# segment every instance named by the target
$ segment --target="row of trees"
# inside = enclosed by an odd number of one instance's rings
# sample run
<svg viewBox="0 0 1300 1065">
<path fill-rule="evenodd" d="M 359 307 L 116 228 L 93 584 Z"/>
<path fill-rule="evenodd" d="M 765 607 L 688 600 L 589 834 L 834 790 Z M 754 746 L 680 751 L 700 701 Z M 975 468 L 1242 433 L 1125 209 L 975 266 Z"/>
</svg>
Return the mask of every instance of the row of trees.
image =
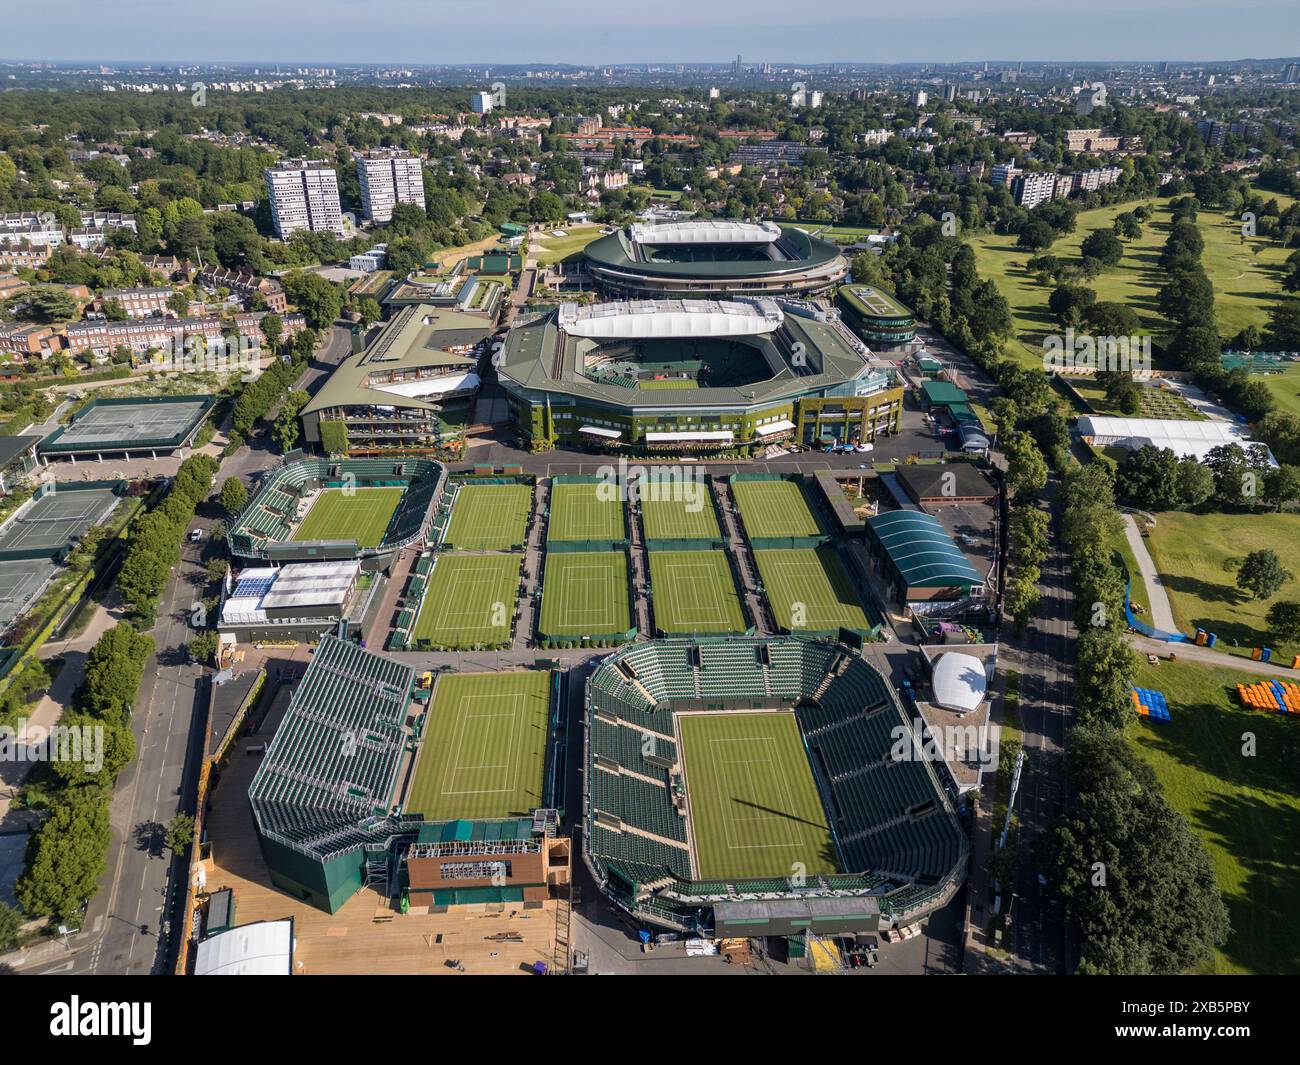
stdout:
<svg viewBox="0 0 1300 1065">
<path fill-rule="evenodd" d="M 128 539 L 126 554 L 118 578 L 118 589 L 129 611 L 129 618 L 143 629 L 151 628 L 156 618 L 157 603 L 173 568 L 180 560 L 180 547 L 185 530 L 194 515 L 198 505 L 209 493 L 219 464 L 215 458 L 205 454 L 194 454 L 183 461 L 163 500 L 133 523 Z"/>
<path fill-rule="evenodd" d="M 1069 735 L 1065 767 L 1075 799 L 1070 808 L 1037 842 L 1037 858 L 1054 886 L 1063 916 L 1083 934 L 1080 972 L 1102 974 L 1178 974 L 1201 964 L 1228 935 L 1229 921 L 1207 852 L 1188 822 L 1165 799 L 1153 771 L 1138 756 L 1124 735 L 1133 718 L 1130 695 L 1136 658 L 1124 642 L 1123 581 L 1109 553 L 1097 547 L 1114 542 L 1121 532 L 1110 473 L 1103 463 L 1093 463 L 1066 473 L 1062 487 L 1063 535 L 1072 557 L 1078 638 L 1075 685 L 1076 723 Z"/>
<path fill-rule="evenodd" d="M 82 736 L 96 735 L 102 757 L 98 766 L 84 758 L 89 752 L 83 747 L 83 760 L 53 759 L 42 765 L 49 767 L 36 783 L 24 787 L 24 804 L 41 810 L 45 816 L 29 841 L 25 869 L 14 888 L 16 896 L 27 916 L 75 921 L 95 891 L 106 866 L 110 839 L 109 808 L 115 776 L 133 760 L 136 750 L 130 724 L 134 701 L 155 641 L 125 621 L 104 633 L 87 655 L 84 681 L 74 698 L 72 709 L 60 722 L 61 727 L 82 729 Z"/>
<path fill-rule="evenodd" d="M 231 443 L 241 442 L 251 434 L 258 420 L 266 416 L 280 401 L 290 386 L 302 374 L 318 339 L 313 331 L 305 330 L 294 335 L 288 343 L 288 362 L 282 359 L 274 361 L 255 379 L 244 386 L 234 404 L 232 414 Z"/>
</svg>

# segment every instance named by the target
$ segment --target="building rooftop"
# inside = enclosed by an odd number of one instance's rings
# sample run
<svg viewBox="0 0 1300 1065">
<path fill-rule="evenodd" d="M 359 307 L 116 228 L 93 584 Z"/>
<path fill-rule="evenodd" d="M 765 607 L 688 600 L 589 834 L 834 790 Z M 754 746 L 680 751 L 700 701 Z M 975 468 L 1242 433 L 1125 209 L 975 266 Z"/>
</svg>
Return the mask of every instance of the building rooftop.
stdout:
<svg viewBox="0 0 1300 1065">
<path fill-rule="evenodd" d="M 778 306 L 770 299 L 750 303 L 704 300 L 644 300 L 587 305 L 563 303 L 558 310 L 557 323 L 566 335 L 596 339 L 624 339 L 724 337 L 747 336 L 770 333 L 780 326 L 784 317 Z"/>
<path fill-rule="evenodd" d="M 302 410 L 303 414 L 341 406 L 385 404 L 436 410 L 439 404 L 410 393 L 419 391 L 434 396 L 445 394 L 447 388 L 439 386 L 439 377 L 452 374 L 461 378 L 460 387 L 477 385 L 478 354 L 472 349 L 489 335 L 492 326 L 482 316 L 440 308 L 430 304 L 416 304 L 402 308 L 363 351 L 346 359 Z M 390 387 L 405 383 L 406 388 Z"/>
<path fill-rule="evenodd" d="M 382 831 L 392 802 L 403 754 L 411 738 L 405 722 L 415 679 L 413 668 L 327 635 L 320 642 L 249 789 L 249 800 L 259 831 L 304 852 L 324 859 L 367 842 L 369 830 Z"/>
<path fill-rule="evenodd" d="M 879 514 L 868 519 L 867 523 L 910 587 L 944 587 L 956 584 L 982 584 L 983 578 L 967 559 L 936 518 L 923 512 L 912 510 L 898 510 Z"/>
<path fill-rule="evenodd" d="M 521 387 L 576 398 L 587 398 L 621 406 L 670 409 L 742 406 L 844 387 L 852 381 L 880 376 L 880 388 L 892 380 L 893 369 L 871 361 L 869 352 L 838 318 L 800 302 L 781 300 L 738 300 L 752 309 L 731 311 L 729 302 L 665 300 L 597 305 L 585 318 L 563 308 L 522 321 L 509 332 L 497 371 L 500 377 Z M 684 340 L 688 342 L 736 340 L 755 350 L 755 359 L 767 363 L 763 379 L 731 386 L 643 390 L 589 377 L 583 372 L 587 359 L 607 344 Z M 572 335 L 566 325 L 576 321 L 580 335 Z M 797 365 L 790 353 L 797 351 L 804 357 Z"/>
<path fill-rule="evenodd" d="M 688 220 L 657 223 L 634 223 L 629 228 L 630 239 L 635 243 L 654 245 L 711 244 L 760 244 L 773 243 L 782 237 L 781 227 L 772 222 L 753 223 L 733 220 Z"/>
<path fill-rule="evenodd" d="M 913 318 L 913 312 L 889 294 L 879 289 L 864 285 L 845 285 L 839 291 L 841 296 L 860 313 L 872 317 L 897 318 Z"/>
</svg>

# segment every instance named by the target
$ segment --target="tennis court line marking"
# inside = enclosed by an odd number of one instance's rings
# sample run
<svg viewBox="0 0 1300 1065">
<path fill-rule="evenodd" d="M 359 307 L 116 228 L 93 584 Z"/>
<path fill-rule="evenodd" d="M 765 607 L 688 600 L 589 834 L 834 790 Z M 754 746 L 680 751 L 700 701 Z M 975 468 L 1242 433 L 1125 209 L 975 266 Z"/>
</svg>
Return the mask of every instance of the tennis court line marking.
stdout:
<svg viewBox="0 0 1300 1065">
<path fill-rule="evenodd" d="M 781 795 L 780 801 L 788 812 L 794 808 L 786 774 L 776 774 L 775 738 L 769 735 L 757 735 L 709 738 L 709 756 L 716 770 L 724 770 L 718 776 L 729 775 L 731 770 L 722 768 L 737 765 L 744 766 L 745 783 L 751 794 L 757 795 L 761 792 L 754 775 L 755 766 L 768 766 L 770 777 L 779 784 Z M 725 833 L 729 850 L 743 850 L 799 847 L 799 840 L 792 838 L 779 842 L 770 840 L 758 843 L 746 844 L 737 842 L 739 830 L 745 825 L 776 821 L 790 831 L 785 819 L 776 814 L 758 811 L 752 811 L 745 814 L 730 814 L 723 817 Z M 715 750 L 718 745 L 737 743 L 763 745 L 769 754 L 767 758 L 729 758 Z M 734 801 L 735 793 L 733 789 L 730 799 Z"/>
</svg>

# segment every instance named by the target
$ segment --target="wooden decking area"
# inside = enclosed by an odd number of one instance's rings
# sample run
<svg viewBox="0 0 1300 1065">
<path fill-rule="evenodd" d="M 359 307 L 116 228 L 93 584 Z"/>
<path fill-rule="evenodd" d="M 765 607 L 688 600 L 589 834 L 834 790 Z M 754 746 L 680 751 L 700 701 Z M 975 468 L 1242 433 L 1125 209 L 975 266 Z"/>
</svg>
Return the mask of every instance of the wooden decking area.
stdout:
<svg viewBox="0 0 1300 1065">
<path fill-rule="evenodd" d="M 248 745 L 266 743 L 280 715 L 273 711 L 260 733 L 239 739 L 234 753 L 212 795 L 208 826 L 211 854 L 205 864 L 207 893 L 228 887 L 234 891 L 237 925 L 293 917 L 296 944 L 295 967 L 298 974 L 525 974 L 540 960 L 551 966 L 556 922 L 555 902 L 547 902 L 543 908 L 524 910 L 520 904 L 461 907 L 446 914 L 400 914 L 374 890 L 362 890 L 332 916 L 271 887 L 255 833 L 246 792 L 261 759 L 246 753 Z M 519 943 L 488 938 L 509 935 Z"/>
</svg>

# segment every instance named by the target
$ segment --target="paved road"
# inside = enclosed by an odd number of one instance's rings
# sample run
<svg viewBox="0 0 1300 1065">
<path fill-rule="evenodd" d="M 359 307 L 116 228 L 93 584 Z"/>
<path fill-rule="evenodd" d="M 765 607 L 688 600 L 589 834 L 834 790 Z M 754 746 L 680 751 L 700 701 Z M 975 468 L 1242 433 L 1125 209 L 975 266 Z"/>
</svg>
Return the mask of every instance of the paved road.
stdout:
<svg viewBox="0 0 1300 1065">
<path fill-rule="evenodd" d="M 1151 611 L 1150 622 L 1156 629 L 1172 634 L 1180 631 L 1175 621 L 1163 581 L 1152 559 L 1133 515 L 1126 512 L 1123 516 L 1126 538 L 1136 560 L 1146 591 Z"/>
<path fill-rule="evenodd" d="M 206 670 L 189 663 L 185 647 L 191 637 L 190 614 L 204 587 L 209 537 L 197 544 L 183 543 L 181 563 L 174 569 L 160 605 L 158 622 L 152 632 L 158 650 L 147 666 L 132 721 L 138 757 L 118 779 L 111 811 L 113 836 L 108 869 L 89 908 L 84 931 L 63 944 L 50 944 L 23 973 L 146 974 L 169 971 L 175 948 L 159 936 L 174 915 L 184 874 L 174 879 L 172 855 L 161 843 L 162 826 L 180 809 L 192 813 L 199 753 L 195 714 L 206 698 Z M 295 386 L 314 391 L 351 347 L 347 328 L 335 328 Z M 249 476 L 280 460 L 260 435 L 222 463 L 217 482 L 233 474 Z M 221 516 L 215 507 L 204 507 L 190 527 L 207 529 Z"/>
<path fill-rule="evenodd" d="M 1013 898 L 1003 898 L 1003 908 L 1011 907 L 1011 929 L 1007 944 L 1017 968 L 1039 972 L 1072 972 L 1074 952 L 1067 929 L 1055 918 L 1029 852 L 1034 839 L 1052 824 L 1067 802 L 1064 772 L 1065 737 L 1073 719 L 1071 664 L 1074 656 L 1073 593 L 1070 585 L 1068 557 L 1059 545 L 1059 527 L 1049 546 L 1040 581 L 1042 603 L 1034 625 L 1022 638 L 1011 641 L 1003 660 L 1004 668 L 1015 668 L 1021 673 L 1019 711 L 1025 760 L 1017 803 L 1020 839 L 1024 854 Z M 1057 485 L 1053 482 L 1045 493 L 1047 506 L 1055 499 Z"/>
</svg>

